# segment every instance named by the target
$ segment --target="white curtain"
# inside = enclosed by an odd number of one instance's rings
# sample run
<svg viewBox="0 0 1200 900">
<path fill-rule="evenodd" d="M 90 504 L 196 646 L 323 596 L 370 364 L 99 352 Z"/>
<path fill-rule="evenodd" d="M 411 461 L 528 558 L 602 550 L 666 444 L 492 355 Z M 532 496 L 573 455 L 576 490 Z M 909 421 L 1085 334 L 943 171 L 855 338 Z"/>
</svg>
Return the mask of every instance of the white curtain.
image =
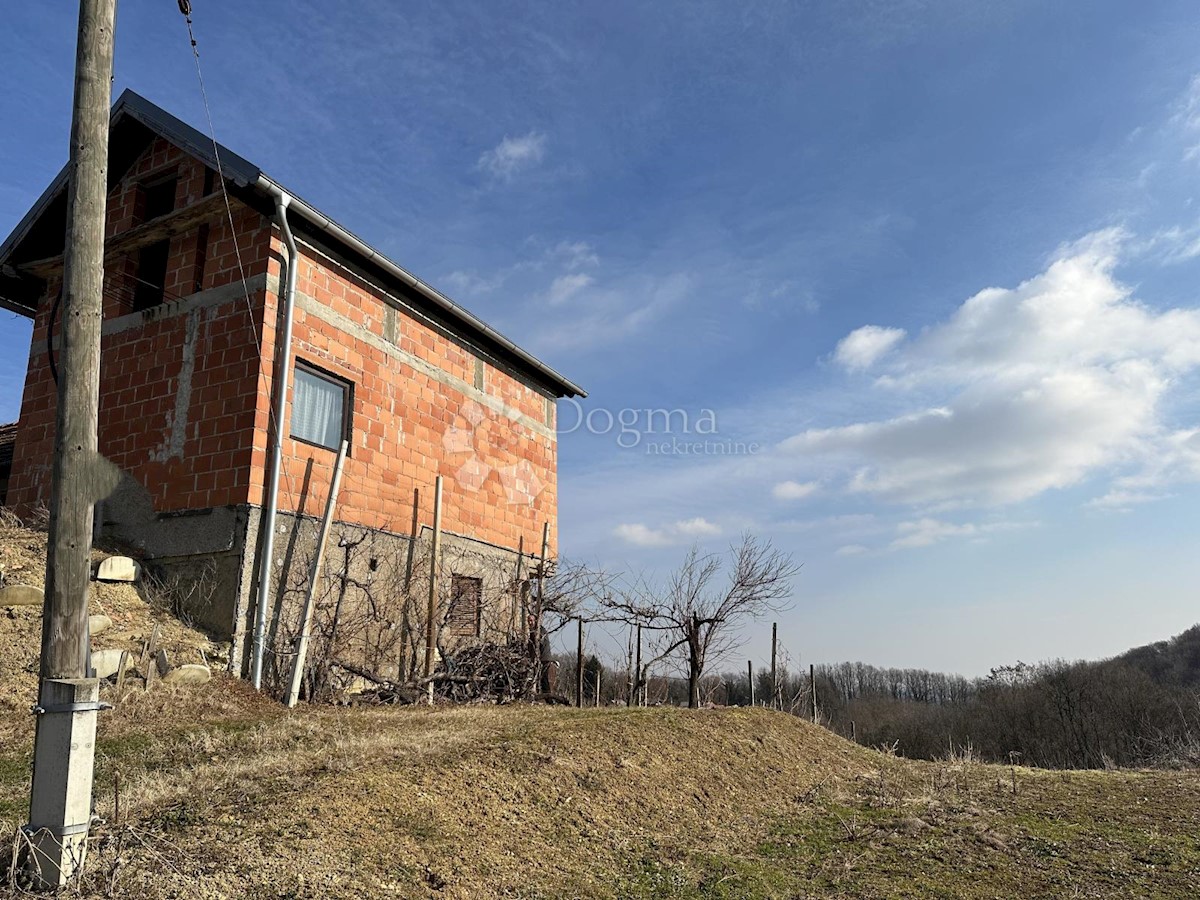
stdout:
<svg viewBox="0 0 1200 900">
<path fill-rule="evenodd" d="M 343 438 L 343 408 L 345 391 L 342 385 L 297 367 L 295 371 L 294 396 L 291 417 L 291 433 L 295 437 L 333 449 L 338 448 Z"/>
</svg>

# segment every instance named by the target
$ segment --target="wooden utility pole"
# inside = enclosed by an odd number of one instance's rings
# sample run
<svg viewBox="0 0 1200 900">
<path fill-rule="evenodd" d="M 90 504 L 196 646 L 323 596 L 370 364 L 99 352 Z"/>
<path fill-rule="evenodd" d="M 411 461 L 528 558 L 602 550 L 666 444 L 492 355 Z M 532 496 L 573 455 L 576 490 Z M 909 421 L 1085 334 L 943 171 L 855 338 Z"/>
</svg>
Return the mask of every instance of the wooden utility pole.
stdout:
<svg viewBox="0 0 1200 900">
<path fill-rule="evenodd" d="M 99 704 L 98 682 L 88 670 L 88 603 L 94 503 L 112 491 L 98 453 L 97 433 L 109 123 L 116 0 L 80 0 L 73 109 L 70 140 L 55 443 L 53 462 L 39 691 L 30 810 L 31 866 L 39 883 L 48 888 L 64 887 L 82 866 L 90 824 L 96 721 Z"/>
<path fill-rule="evenodd" d="M 778 708 L 779 686 L 777 678 L 777 623 L 772 622 L 772 628 L 771 651 L 771 683 L 772 695 L 771 702 L 772 708 Z"/>
<path fill-rule="evenodd" d="M 432 678 L 434 669 L 437 631 L 436 617 L 437 611 L 437 598 L 440 564 L 442 495 L 443 479 L 439 474 L 435 481 L 434 504 L 434 517 L 431 546 L 427 609 L 425 665 L 425 676 L 428 680 L 427 693 L 428 704 L 433 705 L 434 691 Z"/>
<path fill-rule="evenodd" d="M 583 702 L 583 688 L 584 660 L 583 656 L 584 646 L 583 619 L 579 618 L 578 622 L 577 639 L 576 692 L 575 690 L 576 708 L 582 708 Z"/>
</svg>

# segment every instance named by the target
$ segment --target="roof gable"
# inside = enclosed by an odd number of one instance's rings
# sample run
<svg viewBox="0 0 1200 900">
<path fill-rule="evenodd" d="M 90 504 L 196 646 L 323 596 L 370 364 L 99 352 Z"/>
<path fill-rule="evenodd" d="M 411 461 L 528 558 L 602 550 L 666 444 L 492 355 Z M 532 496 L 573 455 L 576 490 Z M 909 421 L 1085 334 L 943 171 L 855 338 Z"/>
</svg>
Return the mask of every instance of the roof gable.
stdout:
<svg viewBox="0 0 1200 900">
<path fill-rule="evenodd" d="M 239 196 L 268 213 L 273 197 L 282 192 L 290 198 L 289 219 L 298 214 L 304 228 L 378 274 L 378 279 L 386 288 L 389 280 L 426 303 L 429 311 L 511 365 L 532 375 L 556 396 L 586 396 L 586 392 L 441 293 L 406 270 L 263 173 L 261 169 L 213 140 L 128 88 L 116 101 L 110 115 L 109 188 L 116 184 L 157 134 L 215 170 L 219 167 Z M 32 317 L 44 288 L 43 282 L 21 271 L 20 264 L 62 253 L 65 231 L 67 166 L 63 168 L 0 246 L 0 307 Z"/>
</svg>

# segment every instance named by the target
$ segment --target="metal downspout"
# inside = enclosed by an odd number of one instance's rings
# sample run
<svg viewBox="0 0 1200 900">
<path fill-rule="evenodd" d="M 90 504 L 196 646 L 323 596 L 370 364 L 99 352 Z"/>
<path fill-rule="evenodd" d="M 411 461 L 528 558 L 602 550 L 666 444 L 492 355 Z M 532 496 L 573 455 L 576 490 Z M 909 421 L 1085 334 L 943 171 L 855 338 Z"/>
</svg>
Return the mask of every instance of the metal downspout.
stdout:
<svg viewBox="0 0 1200 900">
<path fill-rule="evenodd" d="M 261 689 L 266 622 L 272 596 L 271 579 L 279 483 L 282 472 L 283 425 L 290 377 L 292 341 L 298 254 L 296 244 L 287 219 L 287 210 L 292 198 L 281 191 L 275 191 L 276 218 L 288 250 L 287 271 L 283 300 L 284 316 L 282 339 L 277 342 L 278 366 L 275 374 L 272 421 L 267 424 L 273 436 L 267 496 L 259 531 L 263 535 L 261 555 L 259 559 L 254 631 L 253 635 L 251 679 L 255 689 Z"/>
</svg>

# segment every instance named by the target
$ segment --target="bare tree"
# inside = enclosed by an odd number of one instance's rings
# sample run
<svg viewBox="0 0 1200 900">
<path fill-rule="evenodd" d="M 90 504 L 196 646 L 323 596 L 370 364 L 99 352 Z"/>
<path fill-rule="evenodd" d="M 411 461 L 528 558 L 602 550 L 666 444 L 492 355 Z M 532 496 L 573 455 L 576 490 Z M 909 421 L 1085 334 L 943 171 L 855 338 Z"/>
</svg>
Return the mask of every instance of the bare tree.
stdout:
<svg viewBox="0 0 1200 900">
<path fill-rule="evenodd" d="M 778 610 L 791 591 L 791 580 L 799 568 L 788 555 L 775 549 L 771 543 L 746 534 L 730 550 L 728 561 L 715 554 L 702 553 L 695 545 L 661 591 L 641 582 L 601 598 L 601 604 L 613 618 L 643 625 L 643 629 L 660 633 L 657 660 L 674 656 L 681 661 L 688 680 L 689 707 L 700 706 L 701 679 L 707 665 L 721 658 L 737 645 L 736 630 L 741 623 Z M 727 580 L 720 579 L 723 572 L 727 572 Z"/>
</svg>

